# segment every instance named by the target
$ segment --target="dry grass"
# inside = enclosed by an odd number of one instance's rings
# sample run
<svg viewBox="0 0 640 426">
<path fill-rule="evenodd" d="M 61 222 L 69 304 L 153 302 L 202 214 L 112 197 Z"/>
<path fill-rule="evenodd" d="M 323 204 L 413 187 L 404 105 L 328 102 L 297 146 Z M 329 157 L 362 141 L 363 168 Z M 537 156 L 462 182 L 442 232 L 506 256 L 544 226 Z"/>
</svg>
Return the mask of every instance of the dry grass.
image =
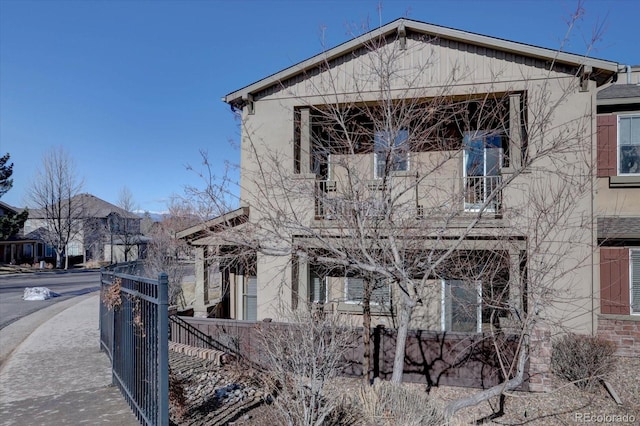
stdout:
<svg viewBox="0 0 640 426">
<path fill-rule="evenodd" d="M 483 424 L 496 425 L 533 425 L 576 424 L 579 416 L 584 414 L 608 416 L 617 415 L 636 418 L 625 424 L 640 424 L 640 359 L 632 358 L 616 358 L 616 369 L 605 377 L 612 385 L 622 400 L 624 405 L 618 406 L 602 385 L 590 390 L 583 390 L 574 385 L 560 379 L 552 379 L 553 392 L 547 393 L 512 392 L 506 399 L 503 415 L 489 420 L 490 416 L 500 410 L 497 399 L 460 411 L 452 420 L 451 425 L 464 425 L 475 424 L 480 420 L 485 419 Z M 429 397 L 436 406 L 443 407 L 448 401 L 474 393 L 474 389 L 442 386 L 432 388 Z M 265 404 L 247 413 L 246 417 L 237 421 L 236 425 L 255 426 L 272 426 L 273 417 L 273 407 Z M 331 389 L 346 395 L 356 395 L 361 385 L 360 379 L 339 377 L 332 384 Z M 403 386 L 426 394 L 424 385 L 405 383 Z"/>
</svg>

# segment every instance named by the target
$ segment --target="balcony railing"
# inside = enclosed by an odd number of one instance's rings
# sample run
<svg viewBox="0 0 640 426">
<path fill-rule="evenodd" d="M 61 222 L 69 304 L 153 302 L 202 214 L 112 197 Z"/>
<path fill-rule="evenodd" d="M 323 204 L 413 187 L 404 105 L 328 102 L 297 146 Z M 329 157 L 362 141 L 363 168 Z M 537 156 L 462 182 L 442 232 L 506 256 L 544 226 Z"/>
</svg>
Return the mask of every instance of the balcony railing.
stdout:
<svg viewBox="0 0 640 426">
<path fill-rule="evenodd" d="M 493 212 L 499 212 L 502 204 L 501 193 L 500 189 L 501 185 L 501 176 L 468 176 L 463 178 L 464 204 L 465 211 L 480 211 L 484 206 L 484 211 Z"/>
<path fill-rule="evenodd" d="M 436 178 L 431 187 L 419 185 L 414 192 L 412 198 L 415 202 L 414 214 L 419 218 L 424 217 L 428 212 L 435 214 L 443 209 L 451 210 L 452 206 L 458 205 L 461 211 L 476 212 L 499 213 L 502 205 L 501 176 L 475 176 L 458 178 L 461 184 L 455 184 L 452 180 Z M 319 180 L 315 182 L 315 218 L 329 220 L 343 218 L 357 211 L 362 213 L 362 217 L 376 218 L 385 216 L 385 206 L 383 201 L 375 196 L 381 192 L 369 187 L 370 197 L 365 197 L 361 200 L 349 200 L 338 189 L 335 181 Z M 408 212 L 408 209 L 399 209 L 397 205 L 395 210 Z M 410 200 L 405 200 L 406 206 L 409 207 Z M 424 191 L 421 196 L 416 195 Z M 451 203 L 454 199 L 459 201 Z M 447 188 L 451 188 L 453 192 Z"/>
<path fill-rule="evenodd" d="M 316 219 L 324 219 L 331 220 L 352 217 L 358 212 L 361 217 L 374 218 L 378 218 L 384 215 L 384 201 L 373 196 L 360 199 L 350 199 L 342 195 L 337 194 L 335 181 L 321 180 L 323 181 L 316 181 L 315 190 L 315 215 Z M 379 194 L 378 187 L 374 188 L 368 188 L 370 195 Z"/>
</svg>

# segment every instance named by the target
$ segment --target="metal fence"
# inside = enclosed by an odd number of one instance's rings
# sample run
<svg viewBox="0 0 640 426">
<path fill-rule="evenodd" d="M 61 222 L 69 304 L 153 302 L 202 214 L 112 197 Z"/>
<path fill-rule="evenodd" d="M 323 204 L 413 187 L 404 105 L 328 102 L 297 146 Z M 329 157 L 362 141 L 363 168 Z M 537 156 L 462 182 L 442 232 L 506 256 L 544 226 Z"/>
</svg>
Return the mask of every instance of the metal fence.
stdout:
<svg viewBox="0 0 640 426">
<path fill-rule="evenodd" d="M 101 345 L 111 359 L 113 379 L 140 422 L 147 425 L 169 425 L 168 389 L 168 279 L 165 273 L 160 274 L 157 280 L 123 273 L 122 271 L 135 271 L 133 264 L 115 266 L 103 269 L 101 275 L 100 333 Z"/>
</svg>

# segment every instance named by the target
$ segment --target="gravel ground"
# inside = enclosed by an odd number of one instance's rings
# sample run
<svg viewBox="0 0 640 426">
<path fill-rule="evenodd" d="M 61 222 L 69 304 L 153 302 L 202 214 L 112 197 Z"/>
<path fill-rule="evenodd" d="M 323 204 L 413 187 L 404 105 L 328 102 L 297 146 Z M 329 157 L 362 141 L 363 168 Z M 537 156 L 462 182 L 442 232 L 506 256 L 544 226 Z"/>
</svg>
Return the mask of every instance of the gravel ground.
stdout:
<svg viewBox="0 0 640 426">
<path fill-rule="evenodd" d="M 552 380 L 552 391 L 548 393 L 538 393 L 516 392 L 509 394 L 505 401 L 504 415 L 494 419 L 487 424 L 514 425 L 526 424 L 531 425 L 560 425 L 582 423 L 588 423 L 587 418 L 591 419 L 590 423 L 605 423 L 640 424 L 640 359 L 618 357 L 616 364 L 616 370 L 606 378 L 623 402 L 619 407 L 603 386 L 596 386 L 591 391 L 579 389 L 574 385 L 556 378 Z M 498 400 L 460 411 L 454 419 L 456 424 L 470 424 L 493 413 L 492 407 L 496 407 Z M 432 389 L 431 394 L 441 404 L 453 399 L 469 394 L 472 390 L 461 388 L 441 387 Z"/>
<path fill-rule="evenodd" d="M 262 403 L 264 399 L 264 395 L 248 370 L 236 368 L 235 364 L 221 367 L 212 362 L 195 357 L 170 351 L 170 363 L 171 373 L 173 377 L 170 381 L 170 417 L 173 425 L 187 425 L 192 426 L 225 424 L 243 416 L 245 412 Z"/>
<path fill-rule="evenodd" d="M 552 392 L 546 393 L 513 392 L 505 399 L 504 414 L 489 421 L 489 417 L 498 410 L 498 399 L 459 411 L 452 421 L 453 425 L 475 424 L 479 420 L 484 419 L 484 424 L 503 425 L 567 425 L 583 423 L 613 423 L 640 424 L 640 358 L 617 358 L 616 369 L 607 379 L 624 403 L 619 407 L 602 385 L 590 390 L 582 390 L 559 379 L 552 379 Z M 179 422 L 174 414 L 174 424 L 197 425 L 227 424 L 249 426 L 274 426 L 274 408 L 263 402 L 265 396 L 252 372 L 234 365 L 218 367 L 198 359 L 184 355 L 171 354 L 171 367 L 183 380 L 187 402 L 186 414 Z M 436 404 L 443 407 L 448 401 L 474 393 L 474 389 L 441 386 L 432 388 L 430 394 Z M 355 378 L 337 378 L 330 389 L 352 395 L 360 385 L 360 380 Z M 407 383 L 406 386 L 424 390 L 426 386 Z M 218 423 L 222 419 L 230 423 Z"/>
</svg>

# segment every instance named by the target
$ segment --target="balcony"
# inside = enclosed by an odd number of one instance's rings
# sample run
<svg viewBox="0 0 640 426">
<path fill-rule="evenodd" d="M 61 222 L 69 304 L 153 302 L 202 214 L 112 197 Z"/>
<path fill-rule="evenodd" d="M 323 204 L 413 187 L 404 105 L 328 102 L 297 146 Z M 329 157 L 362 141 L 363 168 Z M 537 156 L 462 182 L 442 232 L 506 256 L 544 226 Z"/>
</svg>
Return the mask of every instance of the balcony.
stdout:
<svg viewBox="0 0 640 426">
<path fill-rule="evenodd" d="M 433 178 L 416 185 L 414 180 L 414 186 L 408 186 L 408 181 L 399 181 L 399 186 L 404 194 L 402 198 L 397 198 L 393 210 L 401 214 L 420 218 L 438 216 L 448 216 L 456 212 L 477 212 L 501 214 L 502 205 L 501 176 L 471 176 L 459 178 Z M 386 210 L 382 194 L 386 188 L 373 185 L 369 182 L 363 185 L 360 192 L 354 191 L 357 195 L 352 197 L 345 196 L 336 181 L 328 180 L 315 180 L 315 220 L 331 220 L 342 219 L 360 211 L 361 216 L 374 219 L 384 217 Z M 390 181 L 392 187 L 394 182 Z"/>
<path fill-rule="evenodd" d="M 380 188 L 369 185 L 365 188 L 366 194 L 362 192 L 363 197 L 358 197 L 357 189 L 354 196 L 348 197 L 343 194 L 338 194 L 337 189 L 336 181 L 318 180 L 315 186 L 315 218 L 329 220 L 342 219 L 353 216 L 357 212 L 361 213 L 361 217 L 374 218 L 381 218 L 384 214 L 384 203 L 382 199 L 374 196 L 380 193 Z"/>
</svg>

